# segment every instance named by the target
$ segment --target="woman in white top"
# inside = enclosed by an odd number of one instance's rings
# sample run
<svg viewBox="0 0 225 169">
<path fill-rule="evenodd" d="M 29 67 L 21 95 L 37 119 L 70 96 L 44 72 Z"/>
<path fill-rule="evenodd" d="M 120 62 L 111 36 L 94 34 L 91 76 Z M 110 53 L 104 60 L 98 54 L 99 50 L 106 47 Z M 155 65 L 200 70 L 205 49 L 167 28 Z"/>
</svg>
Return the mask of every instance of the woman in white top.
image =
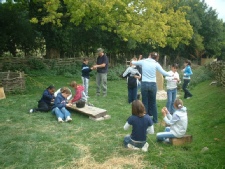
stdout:
<svg viewBox="0 0 225 169">
<path fill-rule="evenodd" d="M 174 63 L 171 68 L 171 71 L 168 72 L 172 74 L 172 76 L 170 77 L 165 77 L 165 78 L 167 81 L 167 102 L 166 106 L 169 112 L 172 114 L 174 113 L 175 109 L 173 105 L 177 95 L 177 85 L 180 81 L 179 74 L 177 73 L 178 65 L 179 64 Z"/>
</svg>

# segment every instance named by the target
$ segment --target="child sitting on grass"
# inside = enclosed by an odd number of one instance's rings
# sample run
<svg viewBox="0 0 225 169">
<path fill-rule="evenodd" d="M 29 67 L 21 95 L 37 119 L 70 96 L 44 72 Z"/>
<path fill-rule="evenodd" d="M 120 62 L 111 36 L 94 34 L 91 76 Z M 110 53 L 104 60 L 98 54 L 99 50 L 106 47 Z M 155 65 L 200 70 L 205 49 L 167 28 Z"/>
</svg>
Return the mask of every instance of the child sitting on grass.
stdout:
<svg viewBox="0 0 225 169">
<path fill-rule="evenodd" d="M 70 103 L 76 103 L 83 106 L 79 107 L 80 108 L 84 106 L 85 106 L 85 104 L 87 101 L 87 97 L 84 90 L 84 86 L 80 85 L 77 84 L 76 81 L 72 81 L 70 84 L 71 87 L 74 88 L 75 92 L 75 94 L 72 100 L 70 100 Z"/>
<path fill-rule="evenodd" d="M 170 112 L 166 109 L 168 108 L 164 107 L 162 109 L 162 114 L 166 123 L 166 124 L 170 126 L 165 128 L 165 132 L 161 132 L 157 133 L 157 141 L 161 142 L 159 141 L 169 142 L 169 138 L 180 138 L 184 136 L 186 132 L 187 128 L 188 120 L 187 114 L 186 107 L 183 106 L 183 103 L 181 99 L 176 99 L 174 103 L 174 106 L 176 110 L 171 116 Z"/>
<path fill-rule="evenodd" d="M 141 149 L 146 152 L 148 149 L 149 144 L 146 141 L 146 137 L 147 133 L 150 134 L 154 134 L 154 129 L 153 122 L 149 115 L 145 113 L 145 108 L 143 104 L 140 100 L 136 100 L 132 102 L 132 115 L 128 118 L 126 123 L 124 126 L 124 130 L 128 130 L 129 127 L 132 126 L 132 131 L 131 135 L 129 135 L 125 136 L 124 140 L 124 144 L 126 148 L 137 149 Z"/>
<path fill-rule="evenodd" d="M 64 87 L 62 88 L 60 94 L 59 92 L 56 98 L 55 97 L 54 105 L 52 111 L 53 114 L 55 114 L 58 120 L 58 122 L 64 122 L 64 120 L 67 122 L 72 121 L 72 119 L 70 113 L 66 108 L 67 106 L 71 106 L 71 103 L 67 103 L 67 98 L 71 93 L 70 89 L 66 87 Z"/>
<path fill-rule="evenodd" d="M 31 110 L 29 112 L 31 113 L 39 111 L 42 112 L 47 112 L 51 110 L 52 108 L 52 104 L 54 101 L 55 96 L 54 98 L 55 87 L 52 85 L 51 85 L 46 89 L 45 89 L 40 100 L 38 102 L 38 108 L 29 109 Z"/>
</svg>

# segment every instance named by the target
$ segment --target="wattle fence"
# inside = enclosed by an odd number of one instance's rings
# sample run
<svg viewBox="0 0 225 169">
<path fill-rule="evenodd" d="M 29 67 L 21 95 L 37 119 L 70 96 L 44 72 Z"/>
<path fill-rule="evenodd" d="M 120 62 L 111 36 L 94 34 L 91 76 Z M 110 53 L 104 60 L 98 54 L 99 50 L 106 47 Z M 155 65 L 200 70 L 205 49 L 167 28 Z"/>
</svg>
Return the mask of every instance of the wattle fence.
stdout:
<svg viewBox="0 0 225 169">
<path fill-rule="evenodd" d="M 214 61 L 216 62 L 212 62 L 208 64 L 209 67 L 211 71 L 215 74 L 215 78 L 218 82 L 219 83 L 223 86 L 225 87 L 225 62 L 223 61 Z"/>
</svg>

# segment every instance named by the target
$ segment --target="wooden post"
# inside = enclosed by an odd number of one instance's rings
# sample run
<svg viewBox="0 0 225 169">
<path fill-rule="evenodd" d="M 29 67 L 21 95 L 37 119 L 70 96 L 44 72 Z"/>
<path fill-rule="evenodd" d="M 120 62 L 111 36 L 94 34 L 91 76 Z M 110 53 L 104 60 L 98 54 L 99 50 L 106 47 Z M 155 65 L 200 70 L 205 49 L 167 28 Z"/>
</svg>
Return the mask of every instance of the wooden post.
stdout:
<svg viewBox="0 0 225 169">
<path fill-rule="evenodd" d="M 0 99 L 5 99 L 6 97 L 4 92 L 4 88 L 2 87 L 0 87 Z"/>
</svg>

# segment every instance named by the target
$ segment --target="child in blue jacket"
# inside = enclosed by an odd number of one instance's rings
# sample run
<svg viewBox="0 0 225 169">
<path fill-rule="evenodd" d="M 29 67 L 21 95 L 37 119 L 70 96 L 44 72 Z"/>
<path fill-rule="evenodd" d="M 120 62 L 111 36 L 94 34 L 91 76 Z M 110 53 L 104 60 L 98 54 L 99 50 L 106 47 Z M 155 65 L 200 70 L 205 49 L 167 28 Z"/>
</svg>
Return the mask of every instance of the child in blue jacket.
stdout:
<svg viewBox="0 0 225 169">
<path fill-rule="evenodd" d="M 67 98 L 71 93 L 70 89 L 66 87 L 62 87 L 64 88 L 61 88 L 61 92 L 59 93 L 58 94 L 56 98 L 55 97 L 54 105 L 52 111 L 53 114 L 55 114 L 58 120 L 58 122 L 64 122 L 64 120 L 67 122 L 72 121 L 71 115 L 69 111 L 66 108 L 66 107 L 71 105 L 71 103 L 67 103 Z"/>
<path fill-rule="evenodd" d="M 189 77 L 193 74 L 192 71 L 191 66 L 191 62 L 190 60 L 186 60 L 184 63 L 185 68 L 183 70 L 183 83 L 182 88 L 184 92 L 184 99 L 189 99 L 193 96 L 187 88 L 189 83 L 190 83 L 191 77 Z"/>
</svg>

